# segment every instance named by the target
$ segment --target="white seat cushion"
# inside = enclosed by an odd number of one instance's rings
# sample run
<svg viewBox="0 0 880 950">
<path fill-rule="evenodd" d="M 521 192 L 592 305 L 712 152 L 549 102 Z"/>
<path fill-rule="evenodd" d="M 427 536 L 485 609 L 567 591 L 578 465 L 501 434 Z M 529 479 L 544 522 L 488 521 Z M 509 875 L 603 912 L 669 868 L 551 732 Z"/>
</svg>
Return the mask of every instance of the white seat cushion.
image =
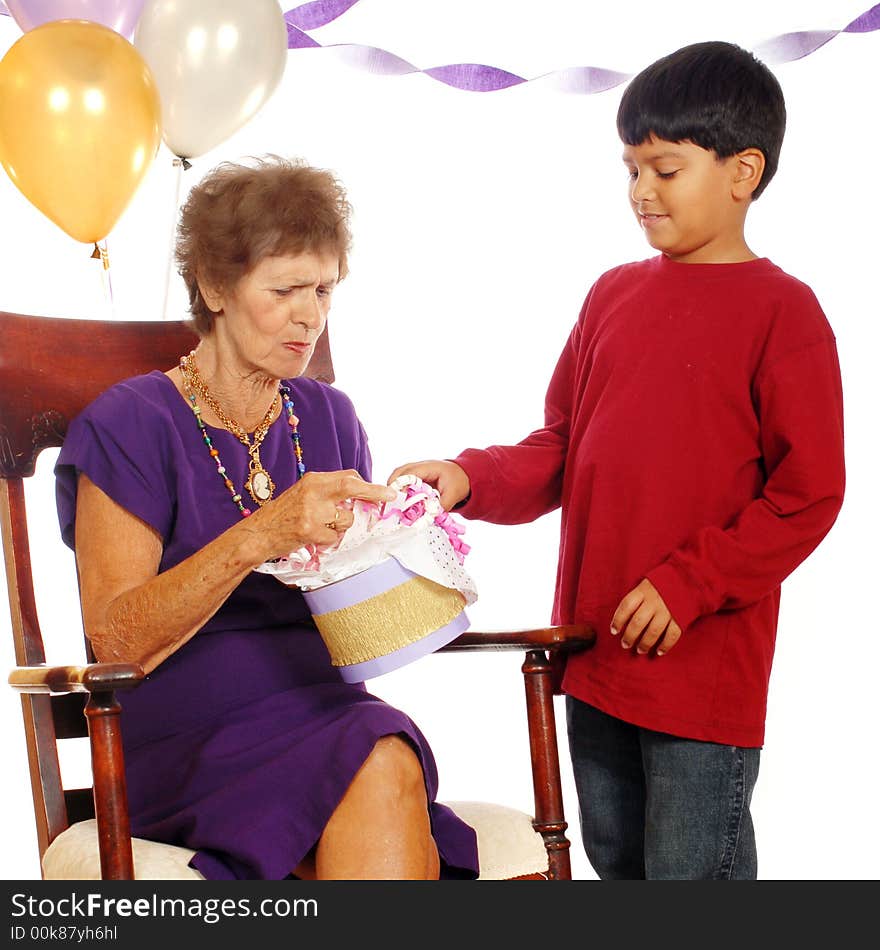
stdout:
<svg viewBox="0 0 880 950">
<path fill-rule="evenodd" d="M 476 832 L 480 869 L 478 880 L 504 880 L 537 873 L 548 874 L 548 857 L 542 836 L 532 826 L 532 817 L 521 811 L 494 803 L 462 801 L 445 803 Z"/>
<path fill-rule="evenodd" d="M 476 831 L 480 864 L 479 880 L 500 880 L 547 871 L 548 861 L 541 836 L 532 827 L 528 814 L 508 807 L 480 802 L 448 802 L 449 807 Z M 60 834 L 47 848 L 42 861 L 44 878 L 48 880 L 100 880 L 100 866 L 96 821 L 91 819 L 76 823 Z M 139 880 L 204 880 L 203 876 L 188 864 L 194 852 L 189 849 L 133 837 L 132 842 L 135 876 Z"/>
<path fill-rule="evenodd" d="M 90 819 L 73 824 L 55 838 L 44 853 L 42 861 L 44 879 L 49 880 L 100 880 L 100 862 L 96 820 Z M 136 880 L 205 880 L 202 874 L 187 864 L 195 852 L 189 849 L 139 838 L 132 838 L 132 848 Z"/>
</svg>

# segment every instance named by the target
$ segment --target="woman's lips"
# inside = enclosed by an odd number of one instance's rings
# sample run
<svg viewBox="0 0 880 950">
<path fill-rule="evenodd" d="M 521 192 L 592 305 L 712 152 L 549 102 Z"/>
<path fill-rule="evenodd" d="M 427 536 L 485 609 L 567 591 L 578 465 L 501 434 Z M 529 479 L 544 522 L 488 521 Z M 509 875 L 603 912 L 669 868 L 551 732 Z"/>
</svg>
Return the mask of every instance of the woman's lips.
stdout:
<svg viewBox="0 0 880 950">
<path fill-rule="evenodd" d="M 287 349 L 300 354 L 308 352 L 311 347 L 311 344 L 307 342 L 288 341 L 283 343 L 283 346 Z"/>
</svg>

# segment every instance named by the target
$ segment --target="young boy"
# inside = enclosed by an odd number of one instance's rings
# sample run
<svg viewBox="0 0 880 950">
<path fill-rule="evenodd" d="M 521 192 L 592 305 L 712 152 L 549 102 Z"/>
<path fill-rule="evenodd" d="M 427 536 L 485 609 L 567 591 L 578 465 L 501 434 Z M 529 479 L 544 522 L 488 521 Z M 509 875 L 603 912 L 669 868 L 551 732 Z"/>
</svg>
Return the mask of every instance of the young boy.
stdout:
<svg viewBox="0 0 880 950">
<path fill-rule="evenodd" d="M 758 868 L 750 807 L 764 736 L 768 683 L 775 641 L 781 582 L 813 550 L 835 521 L 844 491 L 842 392 L 834 336 L 811 290 L 748 247 L 743 234 L 747 211 L 776 171 L 785 123 L 784 97 L 775 76 L 749 53 L 729 43 L 711 42 L 684 47 L 643 70 L 626 88 L 617 116 L 633 211 L 657 257 L 611 269 L 593 284 L 555 370 L 546 396 L 545 426 L 516 445 L 466 450 L 455 460 L 406 464 L 392 473 L 413 472 L 438 487 L 444 504 L 466 516 L 499 523 L 525 523 L 562 505 L 561 537 L 553 622 L 592 622 L 599 633 L 594 650 L 570 657 L 563 677 L 570 746 L 587 855 L 601 879 L 754 879 Z"/>
</svg>

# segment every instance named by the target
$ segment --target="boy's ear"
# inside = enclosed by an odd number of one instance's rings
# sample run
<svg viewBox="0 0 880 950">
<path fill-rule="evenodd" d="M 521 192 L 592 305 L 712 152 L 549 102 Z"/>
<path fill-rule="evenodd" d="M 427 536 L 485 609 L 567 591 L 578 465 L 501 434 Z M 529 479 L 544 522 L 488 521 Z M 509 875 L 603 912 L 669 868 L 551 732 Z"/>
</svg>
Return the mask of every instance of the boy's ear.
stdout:
<svg viewBox="0 0 880 950">
<path fill-rule="evenodd" d="M 734 171 L 732 183 L 732 188 L 734 197 L 741 200 L 750 198 L 752 194 L 758 186 L 762 178 L 765 166 L 765 157 L 762 151 L 756 148 L 748 148 L 734 155 Z"/>
</svg>

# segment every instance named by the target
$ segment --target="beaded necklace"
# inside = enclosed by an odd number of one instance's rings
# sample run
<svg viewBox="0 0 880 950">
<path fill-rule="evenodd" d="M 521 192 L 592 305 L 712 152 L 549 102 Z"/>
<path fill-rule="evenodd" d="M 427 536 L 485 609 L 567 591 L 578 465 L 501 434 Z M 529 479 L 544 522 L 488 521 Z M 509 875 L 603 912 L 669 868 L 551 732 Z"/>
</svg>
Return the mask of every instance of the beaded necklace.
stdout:
<svg viewBox="0 0 880 950">
<path fill-rule="evenodd" d="M 203 440 L 217 467 L 217 471 L 222 479 L 242 517 L 248 517 L 253 511 L 243 504 L 242 497 L 230 479 L 201 417 L 201 410 L 196 401 L 196 390 L 227 429 L 246 446 L 249 456 L 249 473 L 245 486 L 256 503 L 261 506 L 273 496 L 275 487 L 274 482 L 260 461 L 259 448 L 269 429 L 276 402 L 274 398 L 264 418 L 254 431 L 253 443 L 240 425 L 226 415 L 210 394 L 197 369 L 193 352 L 180 358 L 180 368 L 184 388 Z M 286 411 L 299 479 L 306 472 L 298 429 L 298 419 L 294 412 L 294 405 L 289 386 L 279 382 L 279 396 Z"/>
</svg>

